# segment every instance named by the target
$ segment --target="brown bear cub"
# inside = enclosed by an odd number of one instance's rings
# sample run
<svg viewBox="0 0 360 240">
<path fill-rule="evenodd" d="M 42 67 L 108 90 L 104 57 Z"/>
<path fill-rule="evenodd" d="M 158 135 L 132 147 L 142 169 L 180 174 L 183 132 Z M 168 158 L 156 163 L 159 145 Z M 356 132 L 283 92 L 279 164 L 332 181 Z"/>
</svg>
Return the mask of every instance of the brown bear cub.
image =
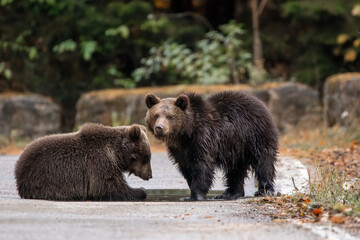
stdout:
<svg viewBox="0 0 360 240">
<path fill-rule="evenodd" d="M 40 138 L 32 142 L 24 151 L 16 164 L 15 175 L 18 192 L 21 198 L 69 201 L 83 200 L 107 201 L 130 200 L 141 200 L 146 198 L 146 194 L 143 188 L 136 189 L 129 187 L 122 173 L 127 172 L 146 180 L 152 178 L 152 172 L 150 163 L 151 153 L 145 127 L 137 125 L 117 127 L 108 127 L 98 124 L 87 124 L 78 132 L 66 134 L 56 134 Z"/>
<path fill-rule="evenodd" d="M 148 110 L 145 118 L 148 129 L 159 139 L 166 143 L 167 149 L 170 157 L 175 163 L 189 185 L 191 192 L 190 197 L 183 200 L 206 200 L 206 196 L 213 183 L 215 168 L 218 167 L 224 170 L 224 177 L 226 188 L 225 192 L 215 198 L 218 199 L 236 199 L 244 196 L 244 181 L 250 168 L 252 169 L 258 182 L 258 190 L 255 195 L 273 194 L 274 190 L 275 166 L 278 147 L 278 131 L 266 106 L 257 98 L 241 92 L 226 91 L 214 95 L 206 100 L 193 93 L 183 94 L 175 98 L 169 98 L 161 99 L 152 94 L 148 94 L 145 99 Z"/>
</svg>

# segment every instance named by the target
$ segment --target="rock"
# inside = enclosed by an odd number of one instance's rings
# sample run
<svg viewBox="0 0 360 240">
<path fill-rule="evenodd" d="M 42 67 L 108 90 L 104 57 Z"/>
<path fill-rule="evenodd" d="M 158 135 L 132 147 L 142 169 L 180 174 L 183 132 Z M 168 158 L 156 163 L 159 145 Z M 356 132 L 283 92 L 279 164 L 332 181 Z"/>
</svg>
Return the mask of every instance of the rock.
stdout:
<svg viewBox="0 0 360 240">
<path fill-rule="evenodd" d="M 286 83 L 268 90 L 269 94 L 268 107 L 273 116 L 275 121 L 278 125 L 280 132 L 287 132 L 296 127 L 305 127 L 308 129 L 316 128 L 322 121 L 321 109 L 318 102 L 318 92 L 305 85 L 297 83 Z"/>
<path fill-rule="evenodd" d="M 316 91 L 304 85 L 291 83 L 271 83 L 252 88 L 248 85 L 213 85 L 209 86 L 199 85 L 183 85 L 160 87 L 139 88 L 130 90 L 118 89 L 103 90 L 90 92 L 82 95 L 77 103 L 76 126 L 89 122 L 96 122 L 108 125 L 119 125 L 135 123 L 144 124 L 144 118 L 147 110 L 144 101 L 145 95 L 150 92 L 154 93 L 160 97 L 174 97 L 184 92 L 195 92 L 206 97 L 217 92 L 226 90 L 245 91 L 258 97 L 267 104 L 274 117 L 281 131 L 287 131 L 292 128 L 305 121 L 308 127 L 313 127 L 308 121 L 312 123 L 317 123 L 321 121 L 322 115 L 318 105 L 318 96 Z"/>
<path fill-rule="evenodd" d="M 36 94 L 5 93 L 0 94 L 0 134 L 8 138 L 13 137 L 34 139 L 35 138 L 49 134 L 59 132 L 60 126 L 60 107 L 50 99 Z"/>
<path fill-rule="evenodd" d="M 331 76 L 327 78 L 324 87 L 324 94 L 323 98 L 324 108 L 324 117 L 326 122 L 329 127 L 333 126 L 337 124 L 341 126 L 350 127 L 348 126 L 355 125 L 360 126 L 360 72 L 356 73 L 352 73 L 338 74 Z"/>
</svg>

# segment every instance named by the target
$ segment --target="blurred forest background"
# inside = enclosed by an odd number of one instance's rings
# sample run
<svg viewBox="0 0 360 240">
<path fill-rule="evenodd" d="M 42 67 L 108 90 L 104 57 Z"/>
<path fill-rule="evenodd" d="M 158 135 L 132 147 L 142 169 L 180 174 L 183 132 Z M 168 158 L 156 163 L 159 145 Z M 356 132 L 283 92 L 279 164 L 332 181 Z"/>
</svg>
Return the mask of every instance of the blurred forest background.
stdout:
<svg viewBox="0 0 360 240">
<path fill-rule="evenodd" d="M 72 128 L 74 123 L 75 105 L 81 94 L 96 89 L 169 85 L 185 83 L 211 84 L 222 83 L 247 83 L 255 85 L 260 83 L 274 81 L 299 81 L 320 90 L 326 77 L 335 73 L 360 71 L 360 6 L 358 0 L 231 0 L 224 1 L 206 0 L 103 1 L 67 0 L 28 0 L 22 1 L 0 0 L 0 92 L 8 91 L 35 92 L 51 97 L 63 107 L 62 126 Z"/>
</svg>

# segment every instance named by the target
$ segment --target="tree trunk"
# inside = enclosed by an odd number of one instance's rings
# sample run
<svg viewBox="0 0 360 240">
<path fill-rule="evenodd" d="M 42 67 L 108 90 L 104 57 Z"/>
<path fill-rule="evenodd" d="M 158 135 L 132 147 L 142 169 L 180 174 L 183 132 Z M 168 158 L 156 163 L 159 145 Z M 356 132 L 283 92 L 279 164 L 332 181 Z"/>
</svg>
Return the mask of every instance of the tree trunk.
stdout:
<svg viewBox="0 0 360 240">
<path fill-rule="evenodd" d="M 262 44 L 260 37 L 259 24 L 259 17 L 261 13 L 262 9 L 259 9 L 259 7 L 258 0 L 250 0 L 250 5 L 252 13 L 252 17 L 253 35 L 253 64 L 256 68 L 261 69 L 262 69 L 263 65 Z"/>
</svg>

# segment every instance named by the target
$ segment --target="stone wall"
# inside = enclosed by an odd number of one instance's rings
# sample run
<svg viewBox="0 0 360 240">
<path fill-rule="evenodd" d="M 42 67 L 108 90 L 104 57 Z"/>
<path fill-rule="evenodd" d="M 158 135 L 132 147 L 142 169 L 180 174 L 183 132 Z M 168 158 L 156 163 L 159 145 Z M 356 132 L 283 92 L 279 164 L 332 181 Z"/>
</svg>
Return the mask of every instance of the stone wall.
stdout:
<svg viewBox="0 0 360 240">
<path fill-rule="evenodd" d="M 347 127 L 353 125 L 360 126 L 360 73 L 346 73 L 344 74 L 340 74 L 334 75 L 328 78 L 325 83 L 324 88 L 324 94 L 323 98 L 324 108 L 324 117 L 327 124 L 330 127 L 336 124 Z"/>
<path fill-rule="evenodd" d="M 284 83 L 280 84 L 267 84 L 254 88 L 252 88 L 247 85 L 222 85 L 204 86 L 200 85 L 184 86 L 186 85 L 148 88 L 140 88 L 132 90 L 122 90 L 124 89 L 94 91 L 83 95 L 78 101 L 77 106 L 76 125 L 78 126 L 87 122 L 96 122 L 108 125 L 119 125 L 135 123 L 144 124 L 144 119 L 147 108 L 144 102 L 144 98 L 147 93 L 151 92 L 161 97 L 175 97 L 184 92 L 192 91 L 206 97 L 217 92 L 226 90 L 245 91 L 258 97 L 266 103 L 273 115 L 274 119 L 282 132 L 286 131 L 309 119 L 317 119 L 313 123 L 321 121 L 321 112 L 318 102 L 318 95 L 316 91 L 304 85 L 292 83 Z M 315 127 L 314 124 L 304 124 L 308 127 Z"/>
<path fill-rule="evenodd" d="M 0 95 L 0 135 L 4 136 L 8 138 L 11 137 L 28 138 L 33 139 L 47 134 L 59 132 L 60 128 L 60 107 L 50 99 L 36 94 L 5 93 Z"/>
<path fill-rule="evenodd" d="M 88 122 L 95 122 L 107 125 L 126 125 L 134 123 L 144 124 L 144 118 L 147 110 L 144 101 L 145 95 L 151 92 L 161 97 L 175 97 L 184 92 L 195 92 L 205 97 L 220 91 L 230 90 L 245 91 L 260 98 L 268 107 L 281 132 L 286 132 L 296 127 L 312 129 L 318 127 L 324 118 L 329 127 L 336 124 L 343 126 L 360 125 L 360 73 L 350 73 L 331 76 L 326 80 L 324 88 L 323 109 L 319 103 L 318 92 L 307 86 L 296 83 L 270 83 L 253 88 L 248 85 L 214 85 L 210 86 L 196 85 L 181 85 L 173 86 L 140 88 L 128 90 L 122 89 L 116 89 L 93 91 L 82 95 L 77 104 L 76 127 Z M 61 108 L 50 99 L 36 94 L 2 93 L 0 97 L 0 135 L 7 137 L 23 137 L 31 139 L 60 131 Z"/>
<path fill-rule="evenodd" d="M 134 123 L 143 124 L 145 115 L 147 109 L 145 103 L 145 95 L 150 92 L 162 97 L 174 97 L 184 92 L 195 91 L 205 96 L 207 96 L 217 91 L 229 89 L 229 86 L 224 85 L 202 86 L 175 85 L 177 86 L 155 87 L 139 88 L 130 90 L 118 89 L 114 89 L 94 91 L 82 95 L 78 101 L 76 107 L 77 112 L 76 116 L 75 125 L 79 126 L 87 122 L 95 122 L 107 125 L 125 125 Z M 246 85 L 237 85 L 232 87 L 232 89 L 239 90 L 249 90 L 250 88 Z"/>
<path fill-rule="evenodd" d="M 277 87 L 268 89 L 269 96 L 269 100 L 267 104 L 270 111 L 281 132 L 287 132 L 296 127 L 311 129 L 318 127 L 322 120 L 322 114 L 317 91 L 305 85 L 291 83 L 287 83 Z"/>
</svg>

